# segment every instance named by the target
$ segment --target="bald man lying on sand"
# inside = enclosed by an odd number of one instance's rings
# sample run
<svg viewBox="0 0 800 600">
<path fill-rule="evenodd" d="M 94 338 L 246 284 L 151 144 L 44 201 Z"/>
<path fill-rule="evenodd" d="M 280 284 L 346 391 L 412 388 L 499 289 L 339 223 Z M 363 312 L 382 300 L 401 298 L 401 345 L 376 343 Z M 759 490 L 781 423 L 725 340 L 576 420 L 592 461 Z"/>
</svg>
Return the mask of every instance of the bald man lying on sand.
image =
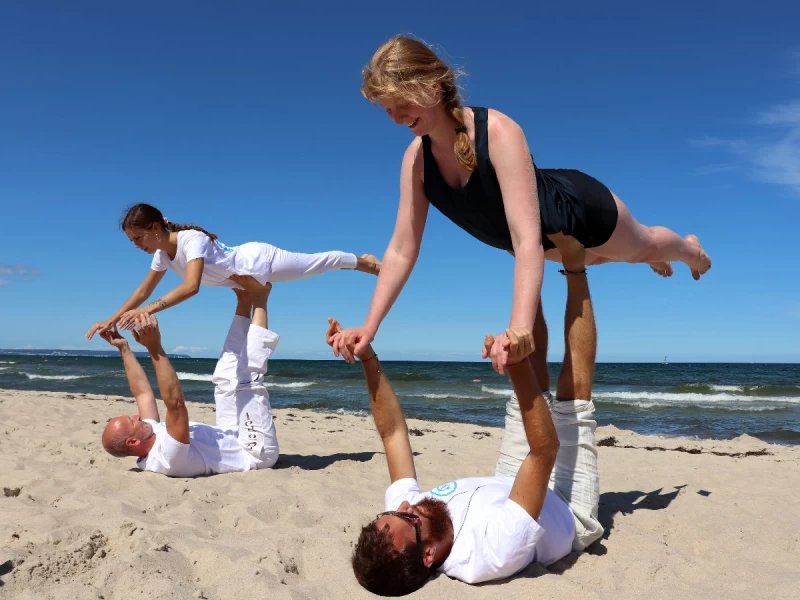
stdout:
<svg viewBox="0 0 800 600">
<path fill-rule="evenodd" d="M 157 319 L 153 315 L 137 317 L 133 337 L 148 350 L 155 370 L 162 399 L 167 408 L 166 423 L 161 422 L 154 394 L 145 373 L 125 339 L 115 331 L 109 330 L 102 337 L 120 351 L 131 390 L 138 404 L 138 415 L 110 418 L 102 436 L 103 447 L 115 457 L 136 456 L 138 468 L 175 477 L 191 477 L 272 467 L 278 459 L 279 449 L 268 393 L 263 382 L 268 360 L 278 343 L 279 336 L 267 328 L 267 301 L 272 285 L 268 283 L 262 292 L 251 293 L 234 289 L 237 299 L 236 312 L 213 376 L 215 386 L 216 426 L 190 422 L 179 380 L 163 348 Z"/>
</svg>

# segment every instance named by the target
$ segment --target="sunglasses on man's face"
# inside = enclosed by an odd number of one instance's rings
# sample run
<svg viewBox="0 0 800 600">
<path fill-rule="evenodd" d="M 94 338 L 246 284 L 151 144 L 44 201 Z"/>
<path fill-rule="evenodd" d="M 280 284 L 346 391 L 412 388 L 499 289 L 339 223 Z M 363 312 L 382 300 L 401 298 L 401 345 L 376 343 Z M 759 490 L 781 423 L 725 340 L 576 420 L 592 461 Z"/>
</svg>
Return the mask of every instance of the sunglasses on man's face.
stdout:
<svg viewBox="0 0 800 600">
<path fill-rule="evenodd" d="M 420 517 L 413 513 L 394 511 L 387 511 L 377 515 L 376 520 L 384 516 L 395 516 L 400 518 L 410 524 L 415 528 L 416 536 L 416 541 L 418 549 L 422 554 L 423 548 L 422 543 L 420 523 Z"/>
</svg>

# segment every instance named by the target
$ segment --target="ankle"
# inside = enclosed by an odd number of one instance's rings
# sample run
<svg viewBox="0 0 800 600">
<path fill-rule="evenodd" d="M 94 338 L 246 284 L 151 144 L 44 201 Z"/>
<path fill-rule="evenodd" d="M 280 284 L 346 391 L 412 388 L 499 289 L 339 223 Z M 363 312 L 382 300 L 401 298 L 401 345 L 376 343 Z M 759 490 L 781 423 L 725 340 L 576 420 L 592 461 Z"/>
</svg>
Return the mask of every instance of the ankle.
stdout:
<svg viewBox="0 0 800 600">
<path fill-rule="evenodd" d="M 559 273 L 566 276 L 581 276 L 586 277 L 587 275 L 586 270 L 584 266 L 576 267 L 578 266 L 569 266 L 569 267 L 565 265 L 564 269 L 559 270 Z"/>
</svg>

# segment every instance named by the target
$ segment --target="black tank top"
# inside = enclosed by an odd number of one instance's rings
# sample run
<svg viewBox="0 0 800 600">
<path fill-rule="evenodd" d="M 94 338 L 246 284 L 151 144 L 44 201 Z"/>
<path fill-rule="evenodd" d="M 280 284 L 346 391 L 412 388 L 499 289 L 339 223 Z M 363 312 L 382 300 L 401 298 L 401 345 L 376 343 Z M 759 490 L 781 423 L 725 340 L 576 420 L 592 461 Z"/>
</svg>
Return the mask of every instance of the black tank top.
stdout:
<svg viewBox="0 0 800 600">
<path fill-rule="evenodd" d="M 465 186 L 460 189 L 451 188 L 442 176 L 431 149 L 431 141 L 427 135 L 422 138 L 424 165 L 424 188 L 428 201 L 454 223 L 482 242 L 503 250 L 512 251 L 513 247 L 503 204 L 502 195 L 495 171 L 489 159 L 488 136 L 488 109 L 480 107 L 471 107 L 474 115 L 476 167 Z M 541 221 L 542 243 L 545 250 L 555 247 L 545 235 L 560 232 L 571 235 L 588 247 L 594 247 L 606 241 L 616 225 L 616 208 L 610 192 L 599 182 L 581 172 L 572 170 L 535 168 Z M 589 211 L 600 218 L 589 219 L 599 226 L 590 229 L 583 197 L 597 198 L 597 210 L 592 206 Z"/>
</svg>

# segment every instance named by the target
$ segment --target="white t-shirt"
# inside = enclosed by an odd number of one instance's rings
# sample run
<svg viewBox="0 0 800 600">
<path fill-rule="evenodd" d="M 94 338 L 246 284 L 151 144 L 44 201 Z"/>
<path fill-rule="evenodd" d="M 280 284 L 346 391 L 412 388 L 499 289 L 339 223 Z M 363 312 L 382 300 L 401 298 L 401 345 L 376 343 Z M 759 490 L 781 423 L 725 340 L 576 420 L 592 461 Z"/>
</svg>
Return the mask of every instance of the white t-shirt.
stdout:
<svg viewBox="0 0 800 600">
<path fill-rule="evenodd" d="M 177 441 L 168 434 L 165 424 L 148 419 L 143 420 L 151 425 L 156 436 L 156 441 L 147 455 L 138 459 L 137 464 L 142 470 L 156 472 L 175 477 L 193 477 L 218 473 L 241 472 L 256 468 L 256 459 L 240 445 L 236 431 L 200 423 L 190 422 L 190 444 L 183 444 Z"/>
<path fill-rule="evenodd" d="M 155 250 L 150 269 L 161 272 L 172 268 L 181 278 L 185 278 L 187 262 L 199 258 L 204 258 L 204 267 L 201 281 L 201 285 L 236 288 L 238 286 L 228 279 L 232 275 L 251 275 L 263 285 L 268 281 L 271 273 L 271 255 L 274 251 L 274 247 L 256 241 L 229 248 L 218 240 L 212 241 L 205 233 L 195 230 L 178 231 L 177 253 L 172 260 L 169 255 L 161 250 Z"/>
<path fill-rule="evenodd" d="M 539 521 L 533 519 L 521 506 L 508 498 L 514 481 L 506 477 L 477 477 L 461 479 L 442 485 L 423 494 L 416 479 L 409 478 L 397 480 L 387 489 L 385 499 L 386 510 L 396 510 L 404 500 L 413 505 L 425 498 L 434 498 L 446 503 L 453 523 L 454 541 L 450 554 L 438 570 L 449 576 L 468 583 L 477 583 L 510 577 L 533 562 L 549 565 L 570 553 L 575 533 L 574 519 L 569 506 L 549 489 Z"/>
</svg>

